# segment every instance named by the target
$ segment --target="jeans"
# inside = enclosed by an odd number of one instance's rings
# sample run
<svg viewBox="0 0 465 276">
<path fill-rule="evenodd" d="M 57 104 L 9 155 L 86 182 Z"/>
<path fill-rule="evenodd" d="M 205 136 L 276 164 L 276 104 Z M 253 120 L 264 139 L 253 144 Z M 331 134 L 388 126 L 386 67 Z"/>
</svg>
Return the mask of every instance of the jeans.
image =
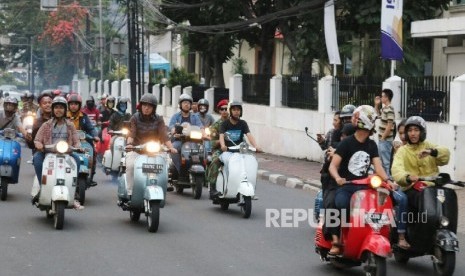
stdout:
<svg viewBox="0 0 465 276">
<path fill-rule="evenodd" d="M 383 168 L 390 179 L 391 176 L 390 169 L 391 157 L 392 145 L 392 141 L 387 141 L 383 140 L 382 142 L 381 139 L 378 143 L 378 150 L 380 158 L 382 162 L 382 163 Z"/>
<path fill-rule="evenodd" d="M 33 159 L 33 163 L 37 178 L 38 178 L 39 183 L 41 183 L 42 173 L 43 164 L 45 157 L 45 153 L 43 152 L 38 151 L 34 154 Z M 69 154 L 75 159 L 77 166 L 77 172 L 79 172 L 80 164 L 80 160 L 78 155 L 74 153 Z"/>
<path fill-rule="evenodd" d="M 405 233 L 406 229 L 406 222 L 408 210 L 408 202 L 407 195 L 399 189 L 395 191 L 392 191 L 392 195 L 397 211 L 396 209 L 396 214 L 397 232 L 400 233 Z"/>
</svg>

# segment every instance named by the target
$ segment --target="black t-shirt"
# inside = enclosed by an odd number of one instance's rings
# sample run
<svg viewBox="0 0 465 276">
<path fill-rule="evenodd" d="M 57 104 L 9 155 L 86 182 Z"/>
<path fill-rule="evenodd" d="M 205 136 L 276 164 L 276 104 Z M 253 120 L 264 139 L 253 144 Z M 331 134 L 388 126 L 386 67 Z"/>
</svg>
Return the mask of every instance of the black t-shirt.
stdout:
<svg viewBox="0 0 465 276">
<path fill-rule="evenodd" d="M 341 177 L 347 180 L 352 180 L 361 179 L 367 177 L 369 168 L 372 162 L 373 158 L 379 157 L 378 151 L 376 143 L 372 140 L 368 139 L 363 143 L 358 142 L 353 134 L 341 141 L 336 149 L 336 153 L 342 158 L 338 172 Z"/>
<path fill-rule="evenodd" d="M 241 143 L 243 140 L 244 135 L 250 132 L 248 125 L 245 120 L 239 120 L 237 124 L 232 124 L 230 120 L 228 119 L 223 122 L 220 126 L 219 131 L 220 134 L 225 134 L 223 133 L 228 132 L 231 139 L 232 140 L 237 144 Z M 234 146 L 234 144 L 225 137 L 225 143 L 227 147 Z"/>
</svg>

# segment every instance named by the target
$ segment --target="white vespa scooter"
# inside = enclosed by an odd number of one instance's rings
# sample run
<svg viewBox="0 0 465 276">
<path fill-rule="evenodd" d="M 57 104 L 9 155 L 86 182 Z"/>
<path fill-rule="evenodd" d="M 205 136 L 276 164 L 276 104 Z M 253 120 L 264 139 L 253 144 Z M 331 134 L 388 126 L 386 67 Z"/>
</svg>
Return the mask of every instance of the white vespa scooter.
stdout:
<svg viewBox="0 0 465 276">
<path fill-rule="evenodd" d="M 252 204 L 252 199 L 257 199 L 255 196 L 256 178 L 257 178 L 258 163 L 254 155 L 250 153 L 257 151 L 256 149 L 250 146 L 245 141 L 237 145 L 227 148 L 233 153 L 229 160 L 226 173 L 224 165 L 220 170 L 217 178 L 216 185 L 217 190 L 222 194 L 212 199 L 213 203 L 220 205 L 222 210 L 227 210 L 230 203 L 238 203 L 243 213 L 243 218 L 249 218 L 251 214 Z M 229 136 L 227 132 L 225 138 L 231 140 Z"/>
<path fill-rule="evenodd" d="M 117 180 L 120 170 L 121 159 L 125 153 L 126 137 L 128 133 L 128 128 L 124 128 L 119 131 L 109 131 L 109 135 L 116 136 L 113 140 L 110 149 L 105 151 L 102 162 L 106 176 L 111 174 L 113 180 Z"/>
<path fill-rule="evenodd" d="M 65 141 L 61 141 L 53 145 L 44 146 L 47 153 L 44 160 L 42 172 L 42 177 L 40 187 L 36 176 L 34 176 L 34 182 L 31 194 L 34 198 L 39 192 L 38 200 L 34 203 L 39 209 L 46 212 L 47 218 L 54 218 L 54 225 L 55 229 L 62 230 L 64 223 L 64 215 L 65 209 L 72 209 L 74 204 L 74 199 L 78 175 L 76 162 L 72 156 L 67 153 L 70 145 Z"/>
</svg>

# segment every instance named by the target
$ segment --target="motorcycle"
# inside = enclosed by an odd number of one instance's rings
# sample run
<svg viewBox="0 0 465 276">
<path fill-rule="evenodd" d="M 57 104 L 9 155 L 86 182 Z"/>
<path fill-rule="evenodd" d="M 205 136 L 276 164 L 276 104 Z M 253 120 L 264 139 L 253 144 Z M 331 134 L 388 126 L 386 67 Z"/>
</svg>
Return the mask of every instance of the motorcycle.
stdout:
<svg viewBox="0 0 465 276">
<path fill-rule="evenodd" d="M 151 141 L 142 145 L 136 146 L 132 149 L 141 153 L 134 161 L 134 184 L 132 196 L 129 200 L 127 193 L 126 184 L 127 180 L 125 158 L 122 158 L 122 174 L 119 179 L 118 194 L 118 205 L 125 211 L 129 211 L 131 221 L 135 222 L 139 220 L 141 212 L 144 212 L 147 218 L 147 227 L 149 232 L 157 232 L 159 226 L 160 208 L 163 208 L 165 204 L 168 179 L 168 168 L 167 163 L 168 155 L 162 151 L 160 143 Z"/>
<path fill-rule="evenodd" d="M 45 151 L 47 152 L 43 164 L 41 184 L 34 175 L 34 185 L 31 194 L 33 197 L 38 195 L 38 199 L 35 203 L 36 207 L 45 212 L 48 219 L 54 217 L 54 228 L 60 230 L 64 227 L 65 209 L 72 209 L 74 204 L 74 198 L 78 176 L 77 165 L 74 158 L 68 154 L 70 147 L 66 141 L 61 141 L 53 145 L 45 145 Z M 71 148 L 72 151 L 78 151 L 77 149 Z"/>
<path fill-rule="evenodd" d="M 32 134 L 32 130 L 34 121 L 36 116 L 36 113 L 31 111 L 29 111 L 23 116 L 22 120 L 22 124 L 27 133 Z"/>
<path fill-rule="evenodd" d="M 78 175 L 78 181 L 77 186 L 80 204 L 83 205 L 85 204 L 86 194 L 86 190 L 91 187 L 91 182 L 90 177 L 93 164 L 93 154 L 94 154 L 92 145 L 86 139 L 94 139 L 92 137 L 81 130 L 77 131 L 80 140 L 81 146 L 85 151 L 81 153 L 77 152 L 78 157 L 79 155 L 80 165 Z"/>
<path fill-rule="evenodd" d="M 119 131 L 109 131 L 109 135 L 115 136 L 111 144 L 111 149 L 106 150 L 103 156 L 102 162 L 104 169 L 106 175 L 112 175 L 112 180 L 116 180 L 119 175 L 120 171 L 120 167 L 121 159 L 124 155 L 125 151 L 124 149 L 126 144 L 126 137 L 128 134 L 128 128 L 124 128 Z"/>
<path fill-rule="evenodd" d="M 241 208 L 244 218 L 250 218 L 252 207 L 252 199 L 257 199 L 255 193 L 258 163 L 254 155 L 250 153 L 257 151 L 256 149 L 250 146 L 245 142 L 243 142 L 238 145 L 228 147 L 228 151 L 233 152 L 229 160 L 226 172 L 224 166 L 220 170 L 216 182 L 216 189 L 222 194 L 212 199 L 213 204 L 220 205 L 222 210 L 228 210 L 230 203 L 237 203 Z M 228 133 L 224 134 L 230 141 Z"/>
<path fill-rule="evenodd" d="M 15 130 L 10 128 L 5 129 L 0 131 L 0 174 L 0 200 L 4 201 L 7 199 L 8 187 L 9 184 L 14 184 L 18 183 L 18 179 L 19 175 L 21 160 L 21 146 L 19 142 L 14 139 L 17 137 L 22 137 L 22 134 L 17 134 Z"/>
<path fill-rule="evenodd" d="M 324 211 L 320 214 L 314 240 L 316 253 L 320 255 L 320 259 L 324 262 L 329 262 L 337 268 L 345 268 L 362 265 L 363 262 L 366 275 L 377 276 L 386 275 L 386 258 L 391 255 L 391 248 L 389 240 L 390 230 L 390 225 L 393 220 L 392 210 L 393 206 L 389 195 L 390 191 L 389 185 L 378 176 L 373 175 L 363 179 L 350 181 L 345 184 L 364 185 L 367 189 L 357 191 L 352 195 L 350 205 L 349 225 L 344 225 L 345 221 L 343 216 L 341 216 L 341 225 L 340 243 L 344 251 L 339 255 L 330 255 L 329 252 L 332 246 L 331 241 L 325 239 L 323 232 L 323 224 L 325 220 Z"/>
<path fill-rule="evenodd" d="M 102 140 L 97 143 L 96 146 L 96 150 L 98 154 L 99 158 L 101 161 L 106 151 L 110 149 L 111 138 L 111 134 L 109 133 L 108 128 L 109 123 L 108 122 L 106 123 L 102 123 L 102 130 L 98 129 L 100 135 L 100 131 Z"/>
<path fill-rule="evenodd" d="M 176 126 L 177 139 L 182 140 L 181 153 L 181 166 L 179 176 L 177 180 L 170 178 L 170 183 L 175 187 L 177 194 L 182 194 L 185 187 L 189 187 L 192 188 L 194 199 L 200 199 L 202 194 L 203 187 L 206 181 L 205 170 L 206 162 L 204 156 L 204 150 L 201 129 L 197 126 L 192 126 L 186 122 L 184 126 Z"/>
<path fill-rule="evenodd" d="M 407 225 L 406 238 L 411 246 L 408 250 L 403 249 L 397 246 L 397 238 L 394 234 L 391 238 L 395 260 L 400 263 L 406 264 L 410 258 L 431 254 L 436 275 L 453 275 L 455 268 L 456 254 L 459 250 L 459 243 L 456 235 L 458 218 L 458 209 L 457 196 L 454 190 L 443 185 L 447 184 L 464 187 L 464 182 L 455 181 L 451 180 L 450 175 L 445 173 L 441 173 L 438 176 L 421 178 L 414 184 L 413 188 L 421 190 L 419 202 L 419 214 L 414 222 L 409 221 Z M 423 181 L 432 181 L 436 185 L 426 187 Z"/>
</svg>

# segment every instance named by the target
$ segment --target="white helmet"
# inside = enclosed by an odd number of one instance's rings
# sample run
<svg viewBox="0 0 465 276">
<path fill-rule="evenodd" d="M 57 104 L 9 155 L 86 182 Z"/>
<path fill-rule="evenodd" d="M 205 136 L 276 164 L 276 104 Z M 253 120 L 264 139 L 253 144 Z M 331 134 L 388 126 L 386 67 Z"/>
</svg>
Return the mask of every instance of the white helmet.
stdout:
<svg viewBox="0 0 465 276">
<path fill-rule="evenodd" d="M 353 116 L 355 120 L 355 127 L 358 129 L 363 129 L 371 131 L 375 126 L 375 123 L 377 116 L 375 109 L 372 106 L 368 105 L 361 105 L 354 110 Z"/>
</svg>

